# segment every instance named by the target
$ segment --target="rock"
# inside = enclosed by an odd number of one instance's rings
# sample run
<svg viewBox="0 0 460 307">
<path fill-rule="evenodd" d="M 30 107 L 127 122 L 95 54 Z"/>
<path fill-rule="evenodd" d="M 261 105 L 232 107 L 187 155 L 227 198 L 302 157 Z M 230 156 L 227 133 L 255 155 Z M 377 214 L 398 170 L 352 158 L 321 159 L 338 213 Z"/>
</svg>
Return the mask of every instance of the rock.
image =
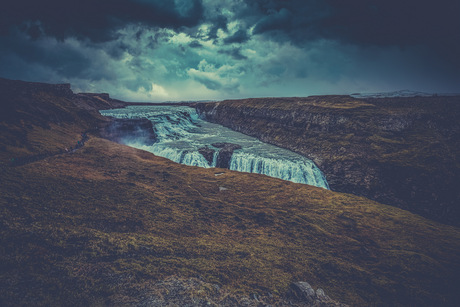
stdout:
<svg viewBox="0 0 460 307">
<path fill-rule="evenodd" d="M 298 282 L 293 283 L 290 285 L 291 293 L 292 297 L 300 301 L 313 302 L 316 297 L 315 291 L 314 290 L 310 285 L 309 283 L 300 281 Z"/>
<path fill-rule="evenodd" d="M 217 158 L 216 167 L 229 169 L 230 165 L 231 158 L 233 154 L 234 150 L 235 150 L 243 148 L 241 146 L 237 144 L 227 143 L 215 143 L 211 144 L 213 147 L 220 148 Z"/>
<path fill-rule="evenodd" d="M 217 151 L 213 149 L 206 146 L 207 147 L 205 147 L 198 149 L 198 151 L 206 160 L 209 164 L 210 165 L 212 165 L 213 160 L 214 156 L 214 153 Z"/>
<path fill-rule="evenodd" d="M 223 168 L 229 168 L 232 155 L 235 150 L 243 148 L 237 144 L 228 143 L 222 142 L 224 143 L 215 143 L 211 144 L 213 147 L 218 148 L 218 153 L 216 161 L 216 167 Z M 199 149 L 198 151 L 206 160 L 210 165 L 212 165 L 216 149 L 211 148 L 206 146 Z"/>
<path fill-rule="evenodd" d="M 324 297 L 326 297 L 324 290 L 320 288 L 318 288 L 316 292 L 316 296 L 319 298 Z"/>
<path fill-rule="evenodd" d="M 104 110 L 116 108 L 121 108 L 125 107 L 128 103 L 115 99 L 111 98 L 108 93 L 79 93 L 75 95 L 74 103 L 79 107 L 83 109 L 92 110 L 90 109 Z"/>
<path fill-rule="evenodd" d="M 324 290 L 319 288 L 316 292 L 314 290 L 308 282 L 300 281 L 290 284 L 290 290 L 288 293 L 288 298 L 301 303 L 301 306 L 310 306 L 315 307 L 324 306 L 322 307 L 328 306 L 333 307 L 331 306 L 343 307 L 348 306 L 333 300 L 325 294 Z"/>
</svg>

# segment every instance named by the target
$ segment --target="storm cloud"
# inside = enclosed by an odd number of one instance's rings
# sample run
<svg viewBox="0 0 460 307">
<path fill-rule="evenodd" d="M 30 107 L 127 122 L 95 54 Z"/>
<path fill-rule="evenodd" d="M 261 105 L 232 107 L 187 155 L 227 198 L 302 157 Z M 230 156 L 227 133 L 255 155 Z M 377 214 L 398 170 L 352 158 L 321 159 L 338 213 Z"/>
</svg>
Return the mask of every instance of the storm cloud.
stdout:
<svg viewBox="0 0 460 307">
<path fill-rule="evenodd" d="M 177 29 L 183 26 L 195 26 L 200 20 L 203 13 L 203 7 L 200 0 L 176 0 L 172 1 L 152 0 L 81 0 L 77 1 L 71 0 L 43 0 L 39 1 L 29 0 L 7 0 L 2 2 L 4 8 L 0 14 L 0 29 L 4 34 L 12 26 L 18 26 L 25 30 L 33 39 L 41 35 L 50 35 L 62 39 L 68 37 L 87 38 L 94 41 L 104 41 L 116 39 L 116 30 L 120 29 L 129 24 L 141 24 L 147 26 L 167 27 Z"/>
<path fill-rule="evenodd" d="M 341 94 L 409 89 L 430 92 L 460 92 L 460 2 L 445 0 L 435 2 L 358 0 L 345 1 L 331 0 L 142 0 L 56 1 L 5 0 L 0 13 L 0 77 L 46 82 L 70 82 L 75 91 L 111 92 L 112 96 L 124 99 L 150 101 L 173 100 L 214 99 L 267 96 L 302 96 L 314 94 Z"/>
</svg>

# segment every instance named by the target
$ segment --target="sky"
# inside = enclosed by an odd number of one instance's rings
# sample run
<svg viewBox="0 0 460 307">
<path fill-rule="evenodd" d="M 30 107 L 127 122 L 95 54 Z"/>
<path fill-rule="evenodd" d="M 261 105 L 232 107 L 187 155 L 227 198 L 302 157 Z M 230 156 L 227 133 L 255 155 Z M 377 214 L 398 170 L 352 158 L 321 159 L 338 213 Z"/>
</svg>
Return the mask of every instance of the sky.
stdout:
<svg viewBox="0 0 460 307">
<path fill-rule="evenodd" d="M 180 101 L 226 99 L 256 97 L 276 97 L 383 92 L 407 89 L 431 93 L 460 93 L 460 0 L 417 1 L 411 0 L 119 0 L 3 0 L 0 15 L 0 77 L 21 80 L 54 83 L 71 83 L 74 92 L 108 92 L 112 97 L 129 101 Z"/>
</svg>

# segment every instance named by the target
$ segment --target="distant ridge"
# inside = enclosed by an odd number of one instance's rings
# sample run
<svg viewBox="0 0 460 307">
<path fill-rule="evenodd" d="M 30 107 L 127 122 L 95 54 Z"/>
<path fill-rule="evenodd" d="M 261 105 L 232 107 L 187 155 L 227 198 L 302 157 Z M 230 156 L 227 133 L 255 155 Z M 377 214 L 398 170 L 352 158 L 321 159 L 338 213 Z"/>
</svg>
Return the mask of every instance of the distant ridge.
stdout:
<svg viewBox="0 0 460 307">
<path fill-rule="evenodd" d="M 407 90 L 400 90 L 398 91 L 389 92 L 373 93 L 354 93 L 350 95 L 351 97 L 358 98 L 387 98 L 408 97 L 422 97 L 445 96 L 455 96 L 460 95 L 459 93 L 430 93 L 422 92 Z"/>
</svg>

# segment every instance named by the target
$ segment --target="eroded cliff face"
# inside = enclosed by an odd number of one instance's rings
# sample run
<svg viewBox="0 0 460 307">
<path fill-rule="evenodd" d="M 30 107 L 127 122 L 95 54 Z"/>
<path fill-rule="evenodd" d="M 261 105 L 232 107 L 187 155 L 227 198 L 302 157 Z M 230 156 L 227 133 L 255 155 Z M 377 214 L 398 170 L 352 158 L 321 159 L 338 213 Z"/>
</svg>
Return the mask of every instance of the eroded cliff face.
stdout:
<svg viewBox="0 0 460 307">
<path fill-rule="evenodd" d="M 460 97 L 426 97 L 379 99 L 357 99 L 347 96 L 319 96 L 304 98 L 275 98 L 238 100 L 197 104 L 197 111 L 208 120 L 258 138 L 263 141 L 295 151 L 313 160 L 326 175 L 332 190 L 365 196 L 383 203 L 393 205 L 445 223 L 460 225 L 460 216 L 458 206 L 460 198 L 458 187 L 460 180 L 458 159 L 460 143 L 458 116 L 460 112 Z"/>
</svg>

